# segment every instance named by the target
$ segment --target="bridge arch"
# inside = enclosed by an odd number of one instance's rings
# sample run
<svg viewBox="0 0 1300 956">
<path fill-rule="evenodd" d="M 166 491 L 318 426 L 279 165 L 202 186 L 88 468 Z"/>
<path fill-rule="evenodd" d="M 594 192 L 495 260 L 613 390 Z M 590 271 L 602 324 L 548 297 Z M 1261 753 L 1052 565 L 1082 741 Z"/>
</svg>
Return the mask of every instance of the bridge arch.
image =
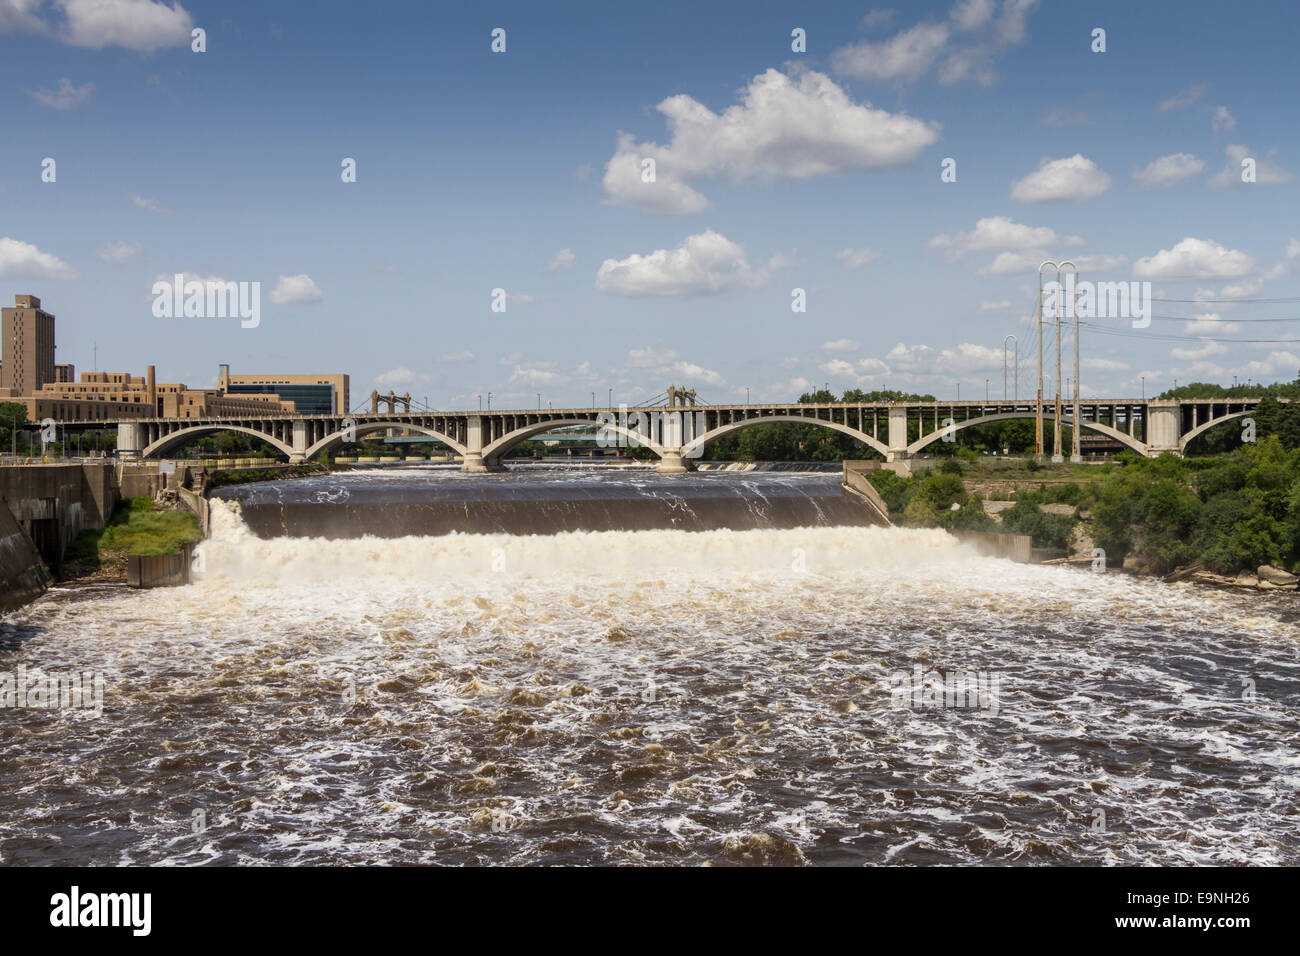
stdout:
<svg viewBox="0 0 1300 956">
<path fill-rule="evenodd" d="M 794 416 L 779 415 L 757 417 L 729 423 L 718 427 L 694 439 L 682 447 L 681 453 L 683 458 L 690 458 L 714 441 L 732 432 L 751 426 L 781 422 L 819 426 L 845 434 L 869 446 L 888 459 L 889 453 L 887 445 L 865 433 L 841 423 L 819 419 Z"/>
<path fill-rule="evenodd" d="M 1149 454 L 1148 445 L 1110 426 L 1094 422 L 1080 421 L 1080 427 L 1111 437 L 1144 456 Z M 1008 412 L 982 416 L 954 423 L 952 427 L 954 432 L 969 427 L 1005 420 L 1035 420 L 1036 412 Z M 907 451 L 909 455 L 913 455 L 935 441 L 939 440 L 947 429 L 941 428 L 920 438 L 908 446 Z M 1054 421 L 1054 414 L 1044 407 L 1043 417 L 1045 421 Z M 1063 419 L 1062 425 L 1071 424 Z"/>
<path fill-rule="evenodd" d="M 1198 425 L 1190 431 L 1180 437 L 1178 447 L 1179 452 L 1181 455 L 1193 440 L 1212 428 L 1225 423 L 1231 420 L 1244 417 L 1253 413 L 1257 409 L 1251 408 L 1227 414 Z"/>
<path fill-rule="evenodd" d="M 634 429 L 624 427 L 614 422 L 609 423 L 588 419 L 558 419 L 531 424 L 514 430 L 501 436 L 484 447 L 481 452 L 484 462 L 494 465 L 499 464 L 501 459 L 510 449 L 535 436 L 557 428 L 577 426 L 593 426 L 602 431 L 615 433 L 627 439 L 630 445 L 634 444 L 648 448 L 661 459 L 667 454 L 667 449 L 649 440 Z"/>
<path fill-rule="evenodd" d="M 358 422 L 351 428 L 351 433 L 356 436 L 372 432 L 393 429 L 404 429 L 420 433 L 449 446 L 456 453 L 463 457 L 466 453 L 465 446 L 451 438 L 444 433 L 426 426 L 402 421 L 376 421 L 372 422 Z M 304 453 L 304 457 L 309 460 L 324 451 L 343 443 L 346 431 L 340 430 L 321 439 L 309 447 Z"/>
<path fill-rule="evenodd" d="M 139 455 L 143 460 L 159 454 L 188 440 L 205 435 L 225 431 L 236 432 L 249 435 L 273 447 L 287 458 L 293 459 L 293 449 L 289 446 L 268 434 L 249 427 L 230 424 L 205 424 L 187 427 L 163 436 L 146 446 Z"/>
</svg>

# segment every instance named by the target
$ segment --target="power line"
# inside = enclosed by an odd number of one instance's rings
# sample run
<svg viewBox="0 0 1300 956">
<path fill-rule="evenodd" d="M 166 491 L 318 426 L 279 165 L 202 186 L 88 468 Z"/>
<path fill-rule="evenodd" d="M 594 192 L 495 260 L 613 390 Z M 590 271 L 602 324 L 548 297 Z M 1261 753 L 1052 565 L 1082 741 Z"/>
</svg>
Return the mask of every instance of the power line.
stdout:
<svg viewBox="0 0 1300 956">
<path fill-rule="evenodd" d="M 1226 304 L 1231 303 L 1254 304 L 1271 303 L 1289 303 L 1300 302 L 1300 297 L 1268 298 L 1226 298 L 1214 299 L 1208 298 L 1186 299 L 1151 297 L 1149 301 L 1156 302 L 1185 303 L 1195 304 L 1206 303 Z"/>
<path fill-rule="evenodd" d="M 1225 324 L 1234 323 L 1257 323 L 1300 322 L 1300 317 L 1274 318 L 1237 318 L 1227 319 L 1221 317 L 1215 321 L 1220 321 Z M 1191 315 L 1187 316 L 1161 315 L 1152 315 L 1151 318 L 1163 321 L 1185 321 L 1189 322 L 1208 321 L 1202 316 Z"/>
<path fill-rule="evenodd" d="M 1080 323 L 1100 334 L 1155 340 L 1201 342 L 1205 341 L 1232 344 L 1300 344 L 1300 339 L 1294 338 L 1290 339 L 1270 340 L 1230 338 L 1220 338 L 1198 335 L 1178 335 L 1167 333 L 1154 333 L 1141 331 L 1113 329 L 1088 323 Z"/>
</svg>

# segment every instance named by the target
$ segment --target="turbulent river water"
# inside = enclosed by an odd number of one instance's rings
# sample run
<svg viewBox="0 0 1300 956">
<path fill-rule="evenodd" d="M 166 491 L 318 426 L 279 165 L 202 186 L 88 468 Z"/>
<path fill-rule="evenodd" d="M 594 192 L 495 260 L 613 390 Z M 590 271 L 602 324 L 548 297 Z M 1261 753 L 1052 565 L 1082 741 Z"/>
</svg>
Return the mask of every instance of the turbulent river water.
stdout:
<svg viewBox="0 0 1300 956">
<path fill-rule="evenodd" d="M 73 709 L 0 709 L 0 864 L 238 863 L 627 864 L 1294 864 L 1300 861 L 1295 795 L 1300 782 L 1300 621 L 1295 593 L 1244 594 L 1083 570 L 983 559 L 943 532 L 869 527 L 847 517 L 835 475 L 695 475 L 544 472 L 477 478 L 408 469 L 248 486 L 216 501 L 196 583 L 182 588 L 57 590 L 0 622 L 0 674 L 95 672 L 103 679 L 103 714 Z M 683 520 L 652 530 L 560 530 L 637 507 L 652 498 Z M 389 500 L 409 526 L 361 535 Z M 512 533 L 496 523 L 502 515 L 531 513 L 525 532 L 541 532 L 549 508 L 553 533 Z M 450 509 L 461 508 L 469 533 L 429 534 Z M 952 695 L 954 675 L 968 675 L 967 694 Z"/>
</svg>

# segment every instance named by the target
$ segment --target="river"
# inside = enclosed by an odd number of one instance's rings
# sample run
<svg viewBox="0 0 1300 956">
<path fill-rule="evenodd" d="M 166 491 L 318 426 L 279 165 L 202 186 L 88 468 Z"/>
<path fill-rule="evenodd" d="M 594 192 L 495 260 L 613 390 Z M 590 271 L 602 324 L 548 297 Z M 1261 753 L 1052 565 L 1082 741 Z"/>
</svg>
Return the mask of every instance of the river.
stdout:
<svg viewBox="0 0 1300 956">
<path fill-rule="evenodd" d="M 1300 616 L 1295 593 L 1245 594 L 1108 573 L 985 559 L 943 532 L 868 526 L 840 495 L 837 476 L 757 473 L 660 476 L 644 471 L 539 469 L 477 478 L 409 467 L 247 486 L 222 492 L 194 585 L 140 592 L 114 587 L 56 590 L 0 622 L 0 673 L 94 671 L 104 681 L 103 715 L 76 709 L 0 709 L 0 863 L 9 864 L 1146 864 L 1291 864 L 1300 862 L 1295 795 L 1300 783 Z M 967 696 L 934 696 L 929 686 L 967 674 Z M 446 530 L 452 514 L 475 533 Z"/>
</svg>

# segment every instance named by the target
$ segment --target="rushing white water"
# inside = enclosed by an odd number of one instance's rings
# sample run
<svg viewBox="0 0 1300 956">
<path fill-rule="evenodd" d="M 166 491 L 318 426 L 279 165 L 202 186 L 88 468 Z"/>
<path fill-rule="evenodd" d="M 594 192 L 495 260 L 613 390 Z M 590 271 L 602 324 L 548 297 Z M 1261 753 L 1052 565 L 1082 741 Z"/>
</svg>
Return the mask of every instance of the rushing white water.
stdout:
<svg viewBox="0 0 1300 956">
<path fill-rule="evenodd" d="M 203 545 L 197 584 L 175 590 L 55 592 L 11 618 L 0 633 L 0 668 L 95 669 L 106 678 L 105 713 L 4 710 L 0 768 L 11 787 L 0 829 L 0 862 L 366 862 L 1295 863 L 1300 856 L 1292 806 L 1299 780 L 1295 595 L 1249 596 L 1136 578 L 983 559 L 940 531 L 839 527 L 694 533 L 663 531 L 345 539 L 254 538 L 234 504 L 213 501 L 213 537 Z M 996 680 L 996 708 L 922 706 L 892 690 L 918 666 L 925 672 L 974 671 Z"/>
</svg>

